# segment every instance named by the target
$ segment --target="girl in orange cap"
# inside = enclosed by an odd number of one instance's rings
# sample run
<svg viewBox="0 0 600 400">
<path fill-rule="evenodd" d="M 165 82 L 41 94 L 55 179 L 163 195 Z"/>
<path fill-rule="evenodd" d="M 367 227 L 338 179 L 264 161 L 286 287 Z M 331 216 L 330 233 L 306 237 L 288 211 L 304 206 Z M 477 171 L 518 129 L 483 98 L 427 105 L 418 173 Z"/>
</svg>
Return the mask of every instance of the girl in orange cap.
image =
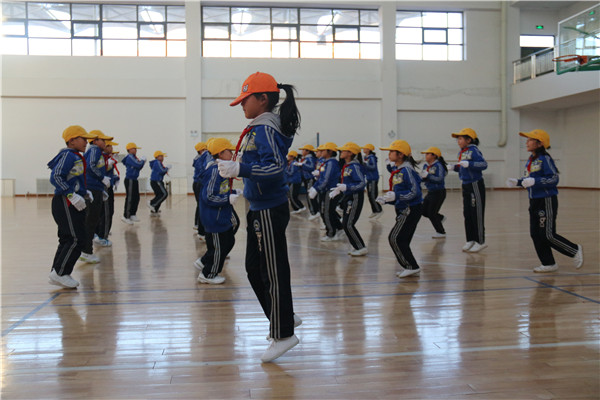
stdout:
<svg viewBox="0 0 600 400">
<path fill-rule="evenodd" d="M 371 144 L 366 144 L 362 149 L 364 153 L 364 165 L 366 170 L 367 188 L 367 192 L 372 211 L 372 214 L 368 217 L 371 218 L 376 219 L 380 217 L 382 213 L 382 206 L 375 200 L 378 196 L 378 185 L 379 181 L 378 162 L 375 152 L 374 153 L 375 147 Z"/>
<path fill-rule="evenodd" d="M 442 223 L 445 218 L 439 211 L 446 197 L 445 180 L 448 171 L 447 164 L 441 154 L 441 150 L 436 147 L 431 147 L 420 153 L 425 154 L 426 164 L 422 167 L 421 176 L 427 189 L 427 194 L 423 201 L 423 216 L 429 218 L 436 232 L 431 238 L 445 238 L 446 234 Z"/>
</svg>

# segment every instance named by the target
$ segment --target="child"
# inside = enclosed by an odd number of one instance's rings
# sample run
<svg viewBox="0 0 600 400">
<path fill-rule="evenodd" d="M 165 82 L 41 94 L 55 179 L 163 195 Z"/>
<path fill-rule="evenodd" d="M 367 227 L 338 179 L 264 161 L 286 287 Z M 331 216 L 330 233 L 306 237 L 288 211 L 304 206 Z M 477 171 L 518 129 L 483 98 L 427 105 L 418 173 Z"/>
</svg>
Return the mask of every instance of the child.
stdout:
<svg viewBox="0 0 600 400">
<path fill-rule="evenodd" d="M 288 195 L 290 204 L 294 211 L 290 214 L 298 214 L 306 209 L 298 197 L 302 180 L 302 177 L 299 163 L 297 162 L 298 152 L 291 150 L 287 156 L 287 165 L 285 173 L 286 175 L 286 181 L 290 188 Z"/>
<path fill-rule="evenodd" d="M 325 242 L 339 240 L 343 231 L 343 227 L 339 216 L 336 211 L 340 196 L 332 198 L 329 195 L 330 190 L 336 187 L 339 182 L 341 173 L 338 160 L 335 158 L 337 154 L 337 144 L 328 142 L 319 147 L 322 149 L 322 155 L 325 160 L 320 169 L 320 173 L 317 181 L 309 191 L 309 198 L 315 198 L 318 193 L 321 200 L 322 216 L 326 229 L 326 235 L 320 239 Z"/>
<path fill-rule="evenodd" d="M 375 201 L 378 196 L 378 186 L 379 178 L 377 157 L 374 151 L 375 147 L 371 144 L 367 144 L 361 148 L 364 152 L 364 165 L 366 169 L 367 189 L 368 198 L 372 209 L 372 213 L 368 218 L 375 219 L 380 217 L 382 213 L 382 208 L 380 204 Z"/>
<path fill-rule="evenodd" d="M 361 213 L 364 201 L 364 190 L 366 186 L 366 178 L 363 172 L 363 168 L 360 152 L 361 148 L 353 142 L 349 142 L 337 149 L 341 152 L 339 157 L 345 162 L 341 172 L 341 183 L 331 190 L 329 197 L 335 198 L 340 192 L 343 196 L 340 203 L 343 212 L 342 225 L 353 249 L 347 253 L 352 256 L 362 256 L 367 255 L 368 251 L 362 238 L 355 225 L 359 218 Z"/>
<path fill-rule="evenodd" d="M 485 207 L 485 188 L 484 181 L 482 177 L 482 171 L 487 169 L 487 163 L 478 148 L 479 142 L 475 131 L 470 128 L 465 128 L 457 133 L 452 133 L 452 137 L 457 138 L 457 142 L 461 150 L 458 156 L 458 163 L 453 166 L 453 170 L 459 173 L 459 177 L 462 182 L 463 206 L 464 223 L 466 235 L 466 243 L 462 249 L 465 252 L 476 253 L 486 248 L 485 239 L 484 217 Z"/>
<path fill-rule="evenodd" d="M 215 138 L 208 143 L 207 151 L 214 159 L 208 161 L 205 171 L 202 175 L 200 202 L 201 221 L 204 227 L 207 249 L 206 253 L 195 261 L 195 266 L 201 270 L 197 279 L 199 283 L 216 284 L 221 284 L 225 282 L 225 278 L 219 275 L 222 271 L 225 260 L 235 243 L 235 232 L 239 223 L 237 223 L 237 216 L 234 217 L 233 207 L 240 194 L 236 191 L 231 191 L 229 180 L 220 176 L 216 160 L 231 160 L 233 156 L 232 152 L 236 148 L 225 138 Z"/>
<path fill-rule="evenodd" d="M 126 196 L 124 209 L 124 213 L 121 219 L 124 223 L 131 225 L 135 222 L 139 222 L 139 219 L 136 215 L 140 199 L 138 178 L 140 171 L 144 166 L 146 161 L 146 156 L 141 156 L 138 160 L 137 155 L 137 150 L 140 149 L 135 143 L 131 142 L 126 145 L 127 155 L 122 161 L 126 168 L 125 184 Z"/>
<path fill-rule="evenodd" d="M 197 204 L 194 222 L 194 228 L 197 232 L 199 238 L 204 240 L 205 232 L 204 227 L 201 221 L 200 214 L 200 208 L 201 204 L 200 199 L 200 195 L 202 188 L 202 180 L 207 164 L 213 160 L 211 153 L 207 149 L 207 144 L 203 142 L 199 142 L 194 146 L 197 153 L 193 161 L 194 174 L 193 177 L 193 189 Z"/>
<path fill-rule="evenodd" d="M 415 169 L 416 163 L 411 154 L 410 144 L 403 140 L 396 140 L 389 146 L 380 150 L 389 150 L 389 161 L 395 164 L 389 182 L 389 191 L 383 196 L 378 197 L 377 201 L 381 204 L 395 204 L 396 222 L 388 238 L 393 251 L 402 267 L 396 275 L 401 278 L 420 274 L 420 268 L 416 261 L 410 248 L 410 243 L 422 214 L 421 178 Z"/>
<path fill-rule="evenodd" d="M 315 179 L 312 173 L 315 170 L 317 159 L 315 155 L 315 149 L 313 145 L 308 144 L 298 149 L 302 151 L 302 157 L 299 163 L 302 173 L 302 182 L 307 193 L 314 183 Z M 309 220 L 317 219 L 320 215 L 318 202 L 316 199 L 311 199 L 307 198 L 307 201 L 310 213 Z M 316 214 L 319 214 L 317 217 Z"/>
<path fill-rule="evenodd" d="M 252 120 L 240 137 L 236 151 L 241 150 L 243 154 L 241 162 L 218 160 L 219 175 L 227 178 L 244 177 L 244 196 L 250 202 L 247 222 L 246 270 L 251 285 L 270 323 L 270 333 L 271 343 L 260 359 L 264 362 L 270 362 L 282 355 L 298 344 L 299 340 L 294 333 L 294 328 L 303 322 L 294 314 L 290 278 L 290 272 L 285 231 L 290 218 L 287 195 L 288 188 L 284 176 L 286 154 L 300 125 L 300 115 L 295 103 L 293 86 L 286 84 L 278 84 L 271 75 L 257 72 L 246 79 L 242 86 L 241 94 L 229 105 L 234 106 L 241 103 L 246 118 Z M 280 88 L 285 91 L 286 97 L 282 104 L 278 106 Z M 278 114 L 272 113 L 277 106 Z"/>
<path fill-rule="evenodd" d="M 532 270 L 540 273 L 557 271 L 558 267 L 552 253 L 552 248 L 574 259 L 574 265 L 577 270 L 583 265 L 583 253 L 582 246 L 571 242 L 556 233 L 556 220 L 558 208 L 557 193 L 558 195 L 557 185 L 559 180 L 558 171 L 552 158 L 546 150 L 550 148 L 550 137 L 544 130 L 536 129 L 530 132 L 520 132 L 519 135 L 527 138 L 526 148 L 531 154 L 526 164 L 524 177 L 519 179 L 510 179 L 506 182 L 510 187 L 519 186 L 527 188 L 529 197 L 530 233 L 537 254 L 542 264 Z"/>
<path fill-rule="evenodd" d="M 112 220 L 114 213 L 114 192 L 117 188 L 120 177 L 119 176 L 119 172 L 116 168 L 117 160 L 113 156 L 113 147 L 119 144 L 108 140 L 102 155 L 103 155 L 105 162 L 105 175 L 111 180 L 111 184 L 105 191 L 108 197 L 104 200 L 99 221 L 95 232 L 94 243 L 104 247 L 108 247 L 112 246 L 112 242 L 108 238 L 112 225 Z"/>
<path fill-rule="evenodd" d="M 441 150 L 436 147 L 431 147 L 420 153 L 425 154 L 426 164 L 422 167 L 421 176 L 424 182 L 428 192 L 423 202 L 423 216 L 429 218 L 436 232 L 431 238 L 445 238 L 446 234 L 442 223 L 445 218 L 439 211 L 446 197 L 445 181 L 445 177 L 448 171 L 447 164 L 441 154 Z"/>
<path fill-rule="evenodd" d="M 319 178 L 321 170 L 325 161 L 323 157 L 323 153 L 322 146 L 317 146 L 315 153 L 316 154 L 315 169 L 310 173 L 313 177 L 313 182 L 311 187 L 314 187 Z M 321 230 L 325 230 L 326 228 L 322 220 L 323 217 L 321 213 L 322 205 L 321 197 L 317 195 L 312 198 L 310 196 L 310 188 L 307 192 L 307 197 L 309 202 L 313 201 L 318 212 L 308 217 L 308 221 L 312 221 L 320 217 L 321 217 Z"/>
<path fill-rule="evenodd" d="M 59 152 L 47 165 L 51 170 L 50 182 L 55 188 L 51 209 L 53 217 L 58 227 L 59 244 L 53 261 L 49 280 L 51 284 L 68 288 L 76 288 L 80 283 L 72 278 L 71 274 L 80 255 L 86 235 L 85 225 L 86 191 L 85 180 L 86 164 L 85 160 L 80 153 L 85 151 L 87 143 L 85 139 L 91 139 L 95 137 L 87 133 L 81 126 L 73 125 L 65 129 L 62 136 L 67 147 Z"/>
<path fill-rule="evenodd" d="M 159 216 L 161 204 L 167 199 L 168 193 L 163 182 L 164 176 L 171 169 L 171 165 L 164 166 L 163 163 L 166 154 L 161 151 L 157 151 L 153 154 L 155 159 L 149 163 L 152 170 L 150 179 L 151 181 L 151 186 L 156 196 L 147 203 L 151 211 L 151 216 Z"/>
</svg>

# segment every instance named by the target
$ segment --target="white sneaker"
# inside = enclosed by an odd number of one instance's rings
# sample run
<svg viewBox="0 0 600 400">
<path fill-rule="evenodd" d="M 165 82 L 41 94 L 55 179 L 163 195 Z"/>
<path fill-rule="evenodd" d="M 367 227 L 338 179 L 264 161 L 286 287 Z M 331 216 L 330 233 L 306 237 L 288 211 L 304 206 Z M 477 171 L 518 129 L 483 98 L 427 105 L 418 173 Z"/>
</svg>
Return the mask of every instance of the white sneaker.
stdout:
<svg viewBox="0 0 600 400">
<path fill-rule="evenodd" d="M 349 253 L 351 256 L 356 257 L 364 256 L 369 253 L 367 247 L 362 247 L 364 248 L 354 250 Z"/>
<path fill-rule="evenodd" d="M 334 237 L 330 237 L 326 235 L 324 236 L 320 239 L 322 242 L 326 242 L 335 241 L 335 235 Z"/>
<path fill-rule="evenodd" d="M 436 232 L 436 233 L 432 235 L 432 238 L 436 239 L 441 238 L 439 239 L 443 238 L 446 238 L 446 234 L 444 233 L 440 233 Z"/>
<path fill-rule="evenodd" d="M 327 229 L 324 223 L 322 222 L 320 226 L 320 230 L 325 230 Z"/>
<path fill-rule="evenodd" d="M 150 214 L 151 217 L 160 217 L 160 212 L 155 211 L 151 211 Z"/>
<path fill-rule="evenodd" d="M 476 242 L 472 241 L 468 241 L 470 242 L 466 242 L 466 244 L 462 247 L 462 251 L 465 252 L 467 252 L 470 248 L 474 246 Z"/>
<path fill-rule="evenodd" d="M 539 273 L 553 272 L 558 270 L 558 266 L 557 264 L 554 264 L 550 265 L 541 265 L 537 267 L 534 268 L 533 271 Z"/>
<path fill-rule="evenodd" d="M 100 260 L 98 256 L 94 254 L 83 253 L 83 251 L 78 259 L 86 263 L 95 264 L 100 262 Z"/>
<path fill-rule="evenodd" d="M 201 258 L 199 258 L 195 260 L 193 264 L 194 264 L 195 268 L 201 271 L 204 267 L 204 266 L 201 261 Z"/>
<path fill-rule="evenodd" d="M 300 342 L 296 335 L 289 336 L 291 337 L 280 339 L 273 339 L 267 349 L 261 357 L 261 362 L 270 362 L 276 359 L 281 356 L 294 347 Z"/>
<path fill-rule="evenodd" d="M 316 214 L 312 215 L 311 214 L 308 218 L 309 221 L 312 221 L 318 218 L 320 218 L 320 214 L 318 211 Z"/>
<path fill-rule="evenodd" d="M 100 245 L 102 240 L 97 234 L 94 234 L 93 241 L 93 243 Z"/>
<path fill-rule="evenodd" d="M 131 221 L 135 222 L 139 222 L 141 220 L 135 215 L 131 215 L 130 218 Z"/>
<path fill-rule="evenodd" d="M 414 275 L 416 276 L 420 274 L 420 268 L 414 269 L 406 269 L 402 268 L 402 270 L 397 272 L 396 275 L 398 278 L 402 278 Z"/>
<path fill-rule="evenodd" d="M 121 216 L 121 221 L 129 225 L 133 225 L 133 223 L 132 219 L 127 218 L 123 216 Z"/>
<path fill-rule="evenodd" d="M 220 276 L 216 276 L 213 278 L 207 278 L 204 276 L 202 272 L 200 272 L 198 276 L 197 281 L 201 283 L 212 284 L 221 284 L 225 282 L 225 277 Z"/>
<path fill-rule="evenodd" d="M 110 240 L 106 239 L 99 239 L 98 243 L 97 241 L 96 243 L 101 246 L 104 247 L 110 247 L 112 246 L 112 242 Z"/>
<path fill-rule="evenodd" d="M 79 282 L 74 279 L 69 275 L 59 276 L 54 269 L 53 269 L 49 275 L 49 283 L 67 288 L 75 288 L 79 286 Z"/>
<path fill-rule="evenodd" d="M 196 234 L 197 238 L 201 241 L 205 241 L 206 240 L 204 235 L 197 234 L 197 236 Z"/>
<path fill-rule="evenodd" d="M 484 249 L 488 247 L 487 244 L 483 243 L 482 244 L 475 242 L 475 244 L 467 251 L 470 253 L 477 253 Z"/>
<path fill-rule="evenodd" d="M 151 205 L 151 201 L 149 199 L 146 204 L 147 204 L 147 206 L 151 211 L 155 212 L 155 208 Z"/>
<path fill-rule="evenodd" d="M 334 237 L 334 240 L 338 241 L 343 240 L 343 239 L 345 236 L 345 232 L 342 230 L 338 230 Z"/>
<path fill-rule="evenodd" d="M 574 265 L 576 269 L 578 269 L 582 267 L 583 263 L 583 250 L 581 245 L 576 245 L 578 246 L 578 250 L 575 256 L 574 257 Z"/>
</svg>

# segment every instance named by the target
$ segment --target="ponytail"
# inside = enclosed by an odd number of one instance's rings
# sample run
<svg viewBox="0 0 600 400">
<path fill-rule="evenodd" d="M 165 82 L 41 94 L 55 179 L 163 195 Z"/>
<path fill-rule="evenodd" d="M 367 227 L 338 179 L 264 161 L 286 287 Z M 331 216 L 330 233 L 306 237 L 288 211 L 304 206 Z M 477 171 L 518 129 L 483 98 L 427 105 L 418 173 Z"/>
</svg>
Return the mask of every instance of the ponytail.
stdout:
<svg viewBox="0 0 600 400">
<path fill-rule="evenodd" d="M 290 137 L 294 135 L 300 126 L 301 118 L 299 111 L 296 105 L 294 94 L 295 90 L 294 86 L 287 84 L 277 84 L 278 88 L 284 90 L 286 94 L 285 100 L 283 102 L 279 107 L 279 111 L 282 127 L 282 133 L 286 136 Z"/>
<path fill-rule="evenodd" d="M 364 162 L 361 152 L 359 152 L 356 156 L 356 158 L 361 165 L 365 164 L 364 163 Z"/>
<path fill-rule="evenodd" d="M 442 164 L 443 168 L 446 173 L 448 172 L 447 163 L 442 156 L 438 157 L 437 156 L 437 160 Z"/>
</svg>

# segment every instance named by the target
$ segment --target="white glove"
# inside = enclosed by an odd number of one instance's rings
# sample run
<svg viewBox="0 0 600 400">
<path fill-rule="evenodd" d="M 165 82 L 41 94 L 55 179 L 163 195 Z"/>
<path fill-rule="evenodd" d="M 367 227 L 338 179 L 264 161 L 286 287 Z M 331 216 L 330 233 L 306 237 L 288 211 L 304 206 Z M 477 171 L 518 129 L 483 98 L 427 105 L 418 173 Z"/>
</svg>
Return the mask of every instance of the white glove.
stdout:
<svg viewBox="0 0 600 400">
<path fill-rule="evenodd" d="M 396 197 L 396 195 L 394 191 L 387 191 L 383 196 L 384 199 L 386 203 L 395 201 Z"/>
<path fill-rule="evenodd" d="M 340 191 L 338 187 L 336 187 L 331 189 L 330 188 L 329 198 L 334 198 L 340 194 Z"/>
<path fill-rule="evenodd" d="M 224 178 L 236 178 L 239 174 L 240 168 L 240 164 L 236 161 L 228 161 L 219 159 L 217 160 L 218 166 L 219 175 Z"/>
<path fill-rule="evenodd" d="M 77 209 L 75 210 L 81 211 L 86 208 L 86 203 L 83 197 L 76 193 L 71 194 L 73 195 L 67 196 L 67 197 L 72 205 Z"/>
<path fill-rule="evenodd" d="M 109 158 L 107 162 L 108 166 L 112 166 L 111 167 L 117 162 L 114 159 L 110 158 Z"/>
<path fill-rule="evenodd" d="M 105 191 L 103 191 L 102 194 L 103 201 L 107 201 L 109 198 L 109 194 Z"/>
<path fill-rule="evenodd" d="M 535 179 L 530 177 L 529 177 L 522 180 L 522 185 L 525 189 L 526 188 L 533 186 L 535 183 Z"/>
<path fill-rule="evenodd" d="M 95 201 L 94 200 L 94 197 L 91 191 L 87 190 L 86 193 L 86 194 L 85 198 L 89 200 L 91 202 Z"/>
<path fill-rule="evenodd" d="M 310 173 L 316 178 L 318 178 L 320 174 L 320 171 L 318 170 L 314 170 Z"/>
<path fill-rule="evenodd" d="M 314 199 L 317 195 L 318 193 L 314 187 L 311 187 L 308 192 L 308 195 L 310 199 Z"/>
<path fill-rule="evenodd" d="M 376 202 L 382 205 L 384 205 L 386 202 L 383 196 L 379 196 L 376 198 Z"/>
<path fill-rule="evenodd" d="M 425 169 L 423 169 L 420 173 L 421 178 L 426 179 L 429 174 L 429 172 Z"/>
<path fill-rule="evenodd" d="M 166 168 L 169 170 L 172 169 L 173 165 L 172 164 L 168 164 L 167 166 L 166 164 Z"/>
<path fill-rule="evenodd" d="M 294 162 L 293 164 L 294 166 L 298 166 L 299 167 L 303 165 L 303 162 Z"/>
<path fill-rule="evenodd" d="M 111 179 L 109 177 L 105 176 L 102 180 L 102 182 L 107 188 L 110 187 L 111 183 Z"/>
<path fill-rule="evenodd" d="M 506 181 L 506 187 L 512 188 L 517 186 L 518 180 L 514 178 L 508 178 Z"/>
<path fill-rule="evenodd" d="M 141 161 L 145 162 L 147 160 L 146 156 L 142 155 L 140 158 Z"/>
<path fill-rule="evenodd" d="M 232 205 L 234 205 L 237 201 L 240 196 L 239 194 L 233 192 L 229 194 L 229 203 Z"/>
<path fill-rule="evenodd" d="M 337 186 L 337 190 L 338 188 L 339 192 L 345 192 L 347 189 L 347 185 L 342 183 L 338 183 Z"/>
<path fill-rule="evenodd" d="M 467 161 L 461 161 L 456 164 L 462 166 L 460 167 L 468 168 L 469 166 L 469 162 Z"/>
</svg>

